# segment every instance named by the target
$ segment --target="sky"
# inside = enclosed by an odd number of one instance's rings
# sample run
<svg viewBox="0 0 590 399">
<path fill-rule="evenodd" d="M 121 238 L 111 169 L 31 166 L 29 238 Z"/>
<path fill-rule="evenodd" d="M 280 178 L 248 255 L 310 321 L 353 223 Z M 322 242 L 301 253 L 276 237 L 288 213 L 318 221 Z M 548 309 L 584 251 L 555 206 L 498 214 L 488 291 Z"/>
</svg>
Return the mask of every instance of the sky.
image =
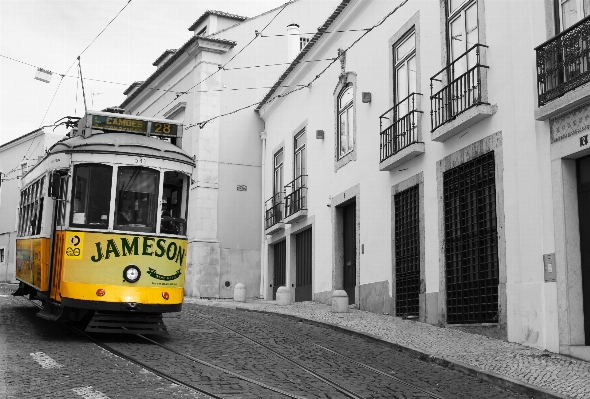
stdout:
<svg viewBox="0 0 590 399">
<path fill-rule="evenodd" d="M 81 0 L 0 0 L 0 145 L 44 126 L 52 125 L 64 116 L 83 116 L 84 106 L 77 57 L 81 54 L 80 61 L 88 109 L 98 110 L 121 104 L 125 97 L 123 93 L 132 82 L 144 80 L 155 71 L 153 63 L 165 49 L 177 49 L 194 34 L 187 29 L 207 10 L 217 10 L 248 17 L 252 17 L 283 4 L 286 0 L 104 0 L 99 1 Z M 37 67 L 53 72 L 49 84 L 36 79 Z M 88 49 L 84 50 L 106 26 L 107 28 Z M 53 132 L 65 135 L 66 130 L 62 126 Z M 112 23 L 107 25 L 127 3 L 128 5 Z M 44 130 L 52 132 L 55 127 L 51 126 Z"/>
</svg>

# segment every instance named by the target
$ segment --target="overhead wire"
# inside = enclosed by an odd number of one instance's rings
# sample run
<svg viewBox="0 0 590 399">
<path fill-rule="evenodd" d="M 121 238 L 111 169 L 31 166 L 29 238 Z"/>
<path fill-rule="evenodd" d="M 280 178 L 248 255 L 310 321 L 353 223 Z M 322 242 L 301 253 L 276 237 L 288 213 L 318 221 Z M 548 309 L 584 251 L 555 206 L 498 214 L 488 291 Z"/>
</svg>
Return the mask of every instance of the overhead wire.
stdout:
<svg viewBox="0 0 590 399">
<path fill-rule="evenodd" d="M 353 47 L 368 34 L 373 30 L 383 24 L 389 17 L 406 4 L 410 0 L 403 0 L 402 2 L 375 24 L 371 27 L 366 29 L 363 34 L 354 41 L 345 49 L 342 52 L 338 57 L 333 58 L 331 62 L 319 73 L 310 81 L 305 85 L 300 85 L 292 90 L 272 97 L 265 101 L 265 105 L 277 99 L 285 97 L 306 87 L 311 87 L 312 83 L 319 79 L 332 65 L 340 59 L 340 57 Z M 242 110 L 253 107 L 255 105 L 260 105 L 261 102 L 257 102 L 240 108 L 233 111 L 218 115 L 209 119 L 189 125 L 184 129 L 186 130 L 191 127 L 197 126 L 201 129 L 209 122 L 218 118 L 233 114 Z"/>
<path fill-rule="evenodd" d="M 254 38 L 243 47 L 224 64 L 217 69 L 217 70 L 200 81 L 191 87 L 185 92 L 183 92 L 176 94 L 175 98 L 163 107 L 157 112 L 153 116 L 157 115 L 180 97 L 201 84 L 222 70 L 234 59 L 247 48 L 250 44 L 256 40 L 259 36 L 282 12 L 282 11 L 295 0 L 291 0 L 286 2 L 282 7 L 273 17 L 262 29 L 262 30 L 255 35 Z"/>
</svg>

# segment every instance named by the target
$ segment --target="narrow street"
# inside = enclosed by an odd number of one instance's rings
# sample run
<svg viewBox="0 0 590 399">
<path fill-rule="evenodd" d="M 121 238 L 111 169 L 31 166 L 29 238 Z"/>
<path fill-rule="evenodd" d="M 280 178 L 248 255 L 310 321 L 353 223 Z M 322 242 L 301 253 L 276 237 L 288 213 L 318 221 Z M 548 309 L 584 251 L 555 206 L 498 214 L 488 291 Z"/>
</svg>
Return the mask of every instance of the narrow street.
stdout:
<svg viewBox="0 0 590 399">
<path fill-rule="evenodd" d="M 425 362 L 375 342 L 308 323 L 269 314 L 260 314 L 185 303 L 182 313 L 166 315 L 165 320 L 170 335 L 166 337 L 146 337 L 118 334 L 93 334 L 90 339 L 78 333 L 72 327 L 39 319 L 35 315 L 39 309 L 24 298 L 10 296 L 10 285 L 0 289 L 0 397 L 13 398 L 197 398 L 204 397 L 241 398 L 347 398 L 521 398 L 525 396 L 506 391 L 464 374 Z"/>
</svg>

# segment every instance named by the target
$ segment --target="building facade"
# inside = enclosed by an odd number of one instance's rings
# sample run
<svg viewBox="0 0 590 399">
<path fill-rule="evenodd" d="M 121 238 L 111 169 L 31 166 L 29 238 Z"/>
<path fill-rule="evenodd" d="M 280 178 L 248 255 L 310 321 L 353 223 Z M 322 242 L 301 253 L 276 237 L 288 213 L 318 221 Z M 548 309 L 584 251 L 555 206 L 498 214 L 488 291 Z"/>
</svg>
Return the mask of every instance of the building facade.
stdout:
<svg viewBox="0 0 590 399">
<path fill-rule="evenodd" d="M 575 159 L 587 155 L 587 110 L 582 104 L 588 100 L 588 58 L 583 1 L 536 0 L 518 1 L 463 0 L 417 1 L 344 0 L 266 95 L 258 109 L 265 126 L 263 183 L 266 237 L 262 263 L 265 298 L 273 299 L 278 285 L 291 288 L 291 301 L 316 300 L 329 303 L 332 291 L 343 288 L 356 308 L 410 318 L 445 327 L 490 329 L 512 342 L 590 359 L 587 325 L 590 291 L 582 282 L 590 276 L 590 268 L 585 267 L 583 213 L 577 203 L 584 201 L 585 161 Z M 541 55 L 546 46 L 550 55 Z"/>
<path fill-rule="evenodd" d="M 63 136 L 44 132 L 43 129 L 38 129 L 0 146 L 0 282 L 15 282 L 15 257 L 16 227 L 18 210 L 20 198 L 20 178 L 45 155 L 47 150 Z"/>
<path fill-rule="evenodd" d="M 261 156 L 260 132 L 264 130 L 263 123 L 254 111 L 254 106 L 298 52 L 306 39 L 305 32 L 314 32 L 339 1 L 323 1 L 297 0 L 253 18 L 248 18 L 217 11 L 206 11 L 189 29 L 193 35 L 181 48 L 167 50 L 155 61 L 156 71 L 144 81 L 134 83 L 126 91 L 127 98 L 120 106 L 129 114 L 178 120 L 184 122 L 183 149 L 193 155 L 196 163 L 189 199 L 189 242 L 185 296 L 232 298 L 235 283 L 245 284 L 248 297 L 260 295 L 260 256 L 263 237 L 262 226 Z M 244 107 L 243 111 L 230 115 L 223 114 Z"/>
</svg>

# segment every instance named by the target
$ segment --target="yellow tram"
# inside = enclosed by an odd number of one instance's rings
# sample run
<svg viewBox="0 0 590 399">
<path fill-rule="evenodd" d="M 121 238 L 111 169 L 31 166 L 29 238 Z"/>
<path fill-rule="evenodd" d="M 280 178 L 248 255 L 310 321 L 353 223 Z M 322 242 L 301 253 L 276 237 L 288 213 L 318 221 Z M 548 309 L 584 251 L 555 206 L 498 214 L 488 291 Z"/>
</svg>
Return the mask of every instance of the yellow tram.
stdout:
<svg viewBox="0 0 590 399">
<path fill-rule="evenodd" d="M 193 158 L 182 149 L 182 124 L 176 121 L 151 119 L 111 112 L 88 111 L 77 123 L 68 136 L 54 145 L 42 160 L 22 177 L 16 243 L 16 277 L 20 283 L 16 295 L 24 295 L 43 301 L 44 309 L 37 314 L 45 319 L 59 320 L 86 321 L 98 331 L 120 331 L 117 326 L 141 325 L 143 333 L 151 320 L 161 326 L 161 313 L 181 311 L 187 256 L 187 225 L 190 178 L 195 164 Z"/>
</svg>

